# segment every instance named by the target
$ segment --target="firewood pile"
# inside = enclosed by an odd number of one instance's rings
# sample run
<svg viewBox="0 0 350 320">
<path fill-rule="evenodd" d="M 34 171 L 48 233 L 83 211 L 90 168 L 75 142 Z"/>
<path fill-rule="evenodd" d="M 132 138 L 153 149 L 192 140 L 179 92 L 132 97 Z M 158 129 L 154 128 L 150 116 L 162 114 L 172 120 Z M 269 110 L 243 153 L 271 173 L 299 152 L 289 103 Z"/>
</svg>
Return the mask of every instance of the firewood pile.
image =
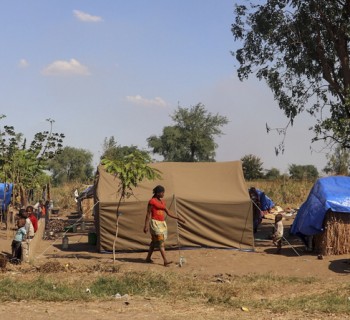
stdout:
<svg viewBox="0 0 350 320">
<path fill-rule="evenodd" d="M 48 226 L 48 231 L 56 233 L 59 232 L 63 232 L 66 225 L 66 222 L 64 220 L 58 219 L 53 219 L 55 220 L 50 220 Z"/>
</svg>

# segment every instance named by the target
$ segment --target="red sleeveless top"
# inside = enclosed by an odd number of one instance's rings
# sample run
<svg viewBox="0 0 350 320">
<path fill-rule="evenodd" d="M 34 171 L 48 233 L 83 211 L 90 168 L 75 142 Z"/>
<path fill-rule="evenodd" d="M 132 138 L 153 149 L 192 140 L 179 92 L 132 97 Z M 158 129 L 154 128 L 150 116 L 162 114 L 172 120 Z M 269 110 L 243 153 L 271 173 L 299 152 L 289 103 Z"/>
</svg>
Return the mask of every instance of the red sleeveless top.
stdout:
<svg viewBox="0 0 350 320">
<path fill-rule="evenodd" d="M 165 210 L 166 206 L 165 201 L 157 199 L 158 198 L 153 198 L 149 201 L 149 205 L 151 206 L 151 219 L 157 220 L 160 221 L 164 221 L 165 219 Z"/>
</svg>

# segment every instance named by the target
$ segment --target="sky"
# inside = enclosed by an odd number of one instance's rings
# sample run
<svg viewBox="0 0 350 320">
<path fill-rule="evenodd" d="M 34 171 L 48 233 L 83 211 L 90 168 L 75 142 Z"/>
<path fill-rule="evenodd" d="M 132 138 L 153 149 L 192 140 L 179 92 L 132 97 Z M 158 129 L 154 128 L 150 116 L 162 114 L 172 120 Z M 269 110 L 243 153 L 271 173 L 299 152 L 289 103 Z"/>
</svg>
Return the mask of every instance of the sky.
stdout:
<svg viewBox="0 0 350 320">
<path fill-rule="evenodd" d="M 234 1 L 227 0 L 61 0 L 1 0 L 0 20 L 2 25 L 0 35 L 2 49 L 0 53 L 0 113 L 7 117 L 1 120 L 0 125 L 12 125 L 30 141 L 36 132 L 50 129 L 50 123 L 45 119 L 54 119 L 53 131 L 66 134 L 64 145 L 89 150 L 94 154 L 94 165 L 98 164 L 104 139 L 114 136 L 120 145 L 133 145 L 148 151 L 147 138 L 153 135 L 161 136 L 163 127 L 174 124 L 171 117 L 179 106 L 189 109 L 201 102 L 210 113 L 228 117 L 229 123 L 222 128 L 224 135 L 217 137 L 216 161 L 240 160 L 245 155 L 252 154 L 260 158 L 264 169 L 276 168 L 287 174 L 289 165 L 315 165 L 320 171 L 325 167 L 327 160 L 321 145 L 310 144 L 313 134 L 308 129 L 313 123 L 311 118 L 305 114 L 298 117 L 286 137 L 284 154 L 276 156 L 274 151 L 283 137 L 274 132 L 266 133 L 266 122 L 271 128 L 284 127 L 288 121 L 274 100 L 272 93 L 264 82 L 259 82 L 253 75 L 248 81 L 240 82 L 236 72 L 238 65 L 231 53 L 241 45 L 234 41 L 230 28 L 234 20 Z"/>
</svg>

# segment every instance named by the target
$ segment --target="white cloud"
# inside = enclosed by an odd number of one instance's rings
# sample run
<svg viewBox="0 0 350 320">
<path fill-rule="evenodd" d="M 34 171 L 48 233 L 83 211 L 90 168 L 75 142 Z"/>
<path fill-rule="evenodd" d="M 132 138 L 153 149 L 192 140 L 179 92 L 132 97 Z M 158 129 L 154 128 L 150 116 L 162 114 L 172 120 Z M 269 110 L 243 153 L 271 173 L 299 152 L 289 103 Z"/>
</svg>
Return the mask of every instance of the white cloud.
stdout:
<svg viewBox="0 0 350 320">
<path fill-rule="evenodd" d="M 74 10 L 73 12 L 75 17 L 79 20 L 83 22 L 99 22 L 103 21 L 102 17 L 98 16 L 94 16 L 84 12 L 78 10 Z"/>
<path fill-rule="evenodd" d="M 88 68 L 75 59 L 72 59 L 68 61 L 60 60 L 55 61 L 42 70 L 42 74 L 46 76 L 65 75 L 75 75 L 86 76 L 90 75 Z"/>
<path fill-rule="evenodd" d="M 143 96 L 137 95 L 135 96 L 127 96 L 126 99 L 128 102 L 139 105 L 149 107 L 149 106 L 166 107 L 167 105 L 167 104 L 163 99 L 159 97 L 155 97 L 154 99 L 149 99 L 141 97 Z"/>
<path fill-rule="evenodd" d="M 18 64 L 18 67 L 21 68 L 27 68 L 29 65 L 28 61 L 25 59 L 21 59 Z"/>
</svg>

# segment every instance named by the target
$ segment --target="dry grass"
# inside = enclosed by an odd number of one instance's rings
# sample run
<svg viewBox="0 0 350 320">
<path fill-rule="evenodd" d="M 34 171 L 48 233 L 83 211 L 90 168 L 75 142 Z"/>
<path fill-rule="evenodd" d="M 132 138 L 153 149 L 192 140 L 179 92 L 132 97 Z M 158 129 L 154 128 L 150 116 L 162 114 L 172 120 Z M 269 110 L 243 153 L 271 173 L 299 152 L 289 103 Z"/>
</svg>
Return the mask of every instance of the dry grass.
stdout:
<svg viewBox="0 0 350 320">
<path fill-rule="evenodd" d="M 315 247 L 317 251 L 323 255 L 335 255 L 346 254 L 350 253 L 350 220 L 348 216 L 340 213 L 328 212 L 325 219 L 325 231 L 315 237 Z"/>
<path fill-rule="evenodd" d="M 253 181 L 247 182 L 247 188 L 253 186 L 265 192 L 265 194 L 273 200 L 275 204 L 284 207 L 299 208 L 302 203 L 306 200 L 309 193 L 313 185 L 313 182 L 303 181 L 297 181 L 289 179 L 283 180 L 276 180 L 272 181 L 264 180 Z"/>
<path fill-rule="evenodd" d="M 87 185 L 77 182 L 68 182 L 70 183 L 65 183 L 64 185 L 57 187 L 52 187 L 51 194 L 51 198 L 53 199 L 54 203 L 54 207 L 58 207 L 61 209 L 75 208 L 76 206 L 75 198 L 74 194 L 75 190 L 79 190 L 77 191 L 80 192 L 86 189 Z"/>
<path fill-rule="evenodd" d="M 45 274 L 40 275 L 36 273 L 15 278 L 4 274 L 0 278 L 0 301 L 38 300 L 43 301 L 89 301 L 93 300 L 104 301 L 114 299 L 116 294 L 153 299 L 171 301 L 186 301 L 191 303 L 192 308 L 205 304 L 228 309 L 246 307 L 253 310 L 276 312 L 297 312 L 301 310 L 306 314 L 317 312 L 341 314 L 350 312 L 350 305 L 347 298 L 349 289 L 349 285 L 345 283 L 330 283 L 325 280 L 318 279 L 268 275 L 257 275 L 235 276 L 228 274 L 220 275 L 220 282 L 217 276 L 200 276 L 195 274 L 178 276 L 179 274 L 159 272 L 119 272 L 115 273 L 107 272 L 72 272 L 67 276 L 68 270 L 63 273 Z"/>
</svg>

